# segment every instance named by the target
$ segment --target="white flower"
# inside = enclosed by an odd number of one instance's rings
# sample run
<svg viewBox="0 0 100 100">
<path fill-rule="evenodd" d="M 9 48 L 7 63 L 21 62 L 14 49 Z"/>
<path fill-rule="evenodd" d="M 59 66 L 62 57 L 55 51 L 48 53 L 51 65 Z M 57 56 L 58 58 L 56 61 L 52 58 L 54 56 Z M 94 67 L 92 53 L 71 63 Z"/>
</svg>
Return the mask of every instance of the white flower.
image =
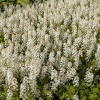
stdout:
<svg viewBox="0 0 100 100">
<path fill-rule="evenodd" d="M 17 80 L 18 76 L 20 76 L 19 78 L 22 83 L 20 84 L 20 97 L 24 100 L 29 100 L 28 94 L 34 96 L 32 99 L 36 96 L 39 97 L 41 91 L 37 87 L 38 83 L 37 82 L 37 78 L 44 78 L 47 73 L 49 72 L 51 78 L 50 82 L 45 84 L 42 89 L 49 89 L 50 86 L 52 91 L 57 90 L 60 84 L 65 85 L 66 81 L 72 80 L 73 86 L 78 87 L 79 85 L 79 79 L 77 70 L 80 65 L 84 63 L 83 59 L 84 60 L 91 62 L 91 57 L 95 55 L 95 58 L 92 58 L 95 69 L 98 70 L 100 69 L 100 52 L 99 33 L 98 35 L 99 29 L 99 0 L 91 0 L 89 5 L 87 0 L 72 0 L 74 1 L 68 0 L 50 0 L 43 3 L 36 4 L 31 6 L 27 5 L 20 7 L 20 5 L 16 5 L 16 7 L 12 6 L 4 6 L 5 10 L 3 13 L 0 13 L 0 33 L 2 33 L 0 37 L 0 43 L 3 36 L 4 42 L 0 44 L 0 67 L 1 71 L 0 76 L 5 77 L 5 86 L 8 86 L 7 100 L 11 100 L 13 95 L 13 91 L 16 92 L 18 88 L 18 83 Z M 84 79 L 87 86 L 89 86 L 93 83 L 94 73 L 90 69 L 86 70 L 86 74 Z M 79 100 L 78 95 L 74 93 L 73 100 Z M 51 92 L 46 95 L 52 97 Z M 47 87 L 45 88 L 45 86 L 49 86 Z M 88 69 L 88 65 L 87 68 Z"/>
<path fill-rule="evenodd" d="M 79 77 L 77 76 L 75 76 L 73 82 L 74 86 L 78 87 L 79 85 Z"/>
<path fill-rule="evenodd" d="M 54 51 L 52 51 L 51 53 L 50 51 L 49 60 L 51 63 L 55 62 L 54 53 Z"/>
<path fill-rule="evenodd" d="M 97 69 L 100 69 L 100 44 L 98 44 L 97 52 L 96 52 L 95 56 L 97 63 Z"/>
<path fill-rule="evenodd" d="M 67 68 L 70 69 L 72 66 L 72 62 L 68 62 Z"/>
<path fill-rule="evenodd" d="M 0 43 L 0 49 L 1 51 L 4 47 L 3 43 Z"/>
<path fill-rule="evenodd" d="M 68 35 L 68 39 L 67 42 L 68 46 L 71 46 L 72 42 L 71 35 Z"/>
<path fill-rule="evenodd" d="M 20 87 L 20 98 L 23 98 L 27 99 L 28 98 L 27 95 L 27 88 L 25 83 L 22 83 Z"/>
<path fill-rule="evenodd" d="M 76 74 L 76 70 L 73 68 L 72 68 L 68 69 L 68 70 L 65 77 L 66 77 L 67 80 L 73 80 L 73 78 L 74 78 Z"/>
<path fill-rule="evenodd" d="M 62 67 L 66 65 L 66 58 L 62 56 L 60 60 L 60 66 Z"/>
<path fill-rule="evenodd" d="M 13 78 L 11 81 L 11 83 L 9 87 L 11 86 L 12 90 L 17 91 L 18 87 L 18 83 L 16 78 Z"/>
<path fill-rule="evenodd" d="M 75 63 L 75 68 L 79 68 L 78 67 L 80 63 L 80 58 L 78 54 L 77 54 L 74 59 L 75 60 L 74 65 Z"/>
<path fill-rule="evenodd" d="M 52 80 L 56 78 L 57 78 L 57 72 L 54 68 L 51 72 L 51 80 Z"/>
<path fill-rule="evenodd" d="M 94 76 L 94 74 L 89 71 L 91 70 L 87 70 L 86 73 L 85 78 L 84 79 L 88 87 L 89 86 L 92 84 Z"/>
<path fill-rule="evenodd" d="M 9 89 L 7 91 L 7 100 L 11 100 L 13 95 L 13 91 Z"/>
<path fill-rule="evenodd" d="M 73 100 L 79 100 L 79 98 L 77 94 L 76 93 L 73 97 Z"/>
<path fill-rule="evenodd" d="M 45 34 L 45 43 L 47 44 L 49 41 L 49 35 L 47 34 Z"/>
<path fill-rule="evenodd" d="M 42 73 L 41 71 L 42 76 L 45 76 L 48 68 L 48 66 L 43 66 L 42 69 Z"/>
<path fill-rule="evenodd" d="M 7 75 L 6 78 L 7 76 L 7 81 L 8 85 L 10 85 L 12 81 L 13 77 L 13 73 L 11 69 L 8 69 L 7 71 Z"/>
</svg>

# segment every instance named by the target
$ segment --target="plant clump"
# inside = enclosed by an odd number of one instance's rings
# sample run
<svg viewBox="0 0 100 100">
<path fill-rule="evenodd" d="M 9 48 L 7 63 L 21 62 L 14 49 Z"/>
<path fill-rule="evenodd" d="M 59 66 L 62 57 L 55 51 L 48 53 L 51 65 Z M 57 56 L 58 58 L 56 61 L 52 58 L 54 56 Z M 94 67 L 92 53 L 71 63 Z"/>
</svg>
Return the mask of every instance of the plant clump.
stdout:
<svg viewBox="0 0 100 100">
<path fill-rule="evenodd" d="M 49 0 L 42 3 L 30 5 L 22 5 L 24 6 L 17 5 L 14 7 L 13 5 L 9 6 L 4 6 L 5 9 L 4 12 L 0 13 L 0 100 L 99 100 L 100 94 L 100 35 L 100 4 L 99 0 L 57 0 L 59 1 L 53 0 Z"/>
</svg>

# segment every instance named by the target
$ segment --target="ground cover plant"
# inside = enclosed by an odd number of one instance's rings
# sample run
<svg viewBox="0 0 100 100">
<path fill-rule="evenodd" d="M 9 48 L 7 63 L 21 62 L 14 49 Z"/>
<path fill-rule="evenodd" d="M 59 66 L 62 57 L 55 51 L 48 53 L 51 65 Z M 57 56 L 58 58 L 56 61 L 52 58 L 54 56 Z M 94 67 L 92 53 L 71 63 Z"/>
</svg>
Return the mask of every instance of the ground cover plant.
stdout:
<svg viewBox="0 0 100 100">
<path fill-rule="evenodd" d="M 20 5 L 12 6 L 14 5 L 4 6 L 4 11 L 0 13 L 0 100 L 100 100 L 100 0 L 72 0 L 74 1 L 68 0 L 49 0 L 42 3 L 27 5 Z"/>
<path fill-rule="evenodd" d="M 13 4 L 14 5 L 19 4 L 23 5 L 24 4 L 37 3 L 42 3 L 43 1 L 47 1 L 45 0 L 0 0 L 0 7 L 1 7 L 6 4 L 6 5 L 10 5 Z"/>
</svg>

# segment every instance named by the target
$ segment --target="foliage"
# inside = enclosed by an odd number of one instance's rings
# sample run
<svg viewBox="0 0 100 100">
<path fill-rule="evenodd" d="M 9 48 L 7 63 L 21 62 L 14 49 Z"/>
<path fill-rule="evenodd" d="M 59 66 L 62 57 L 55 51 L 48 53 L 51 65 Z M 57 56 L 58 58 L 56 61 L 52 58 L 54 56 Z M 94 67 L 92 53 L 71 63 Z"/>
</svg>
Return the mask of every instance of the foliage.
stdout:
<svg viewBox="0 0 100 100">
<path fill-rule="evenodd" d="M 100 34 L 99 23 L 98 23 L 100 15 L 99 14 L 99 1 L 95 0 L 96 6 L 95 6 L 94 2 L 90 1 L 85 1 L 81 2 L 80 0 L 75 0 L 66 2 L 61 0 L 53 2 L 53 0 L 50 2 L 46 2 L 42 3 L 44 0 L 33 0 L 33 5 L 16 5 L 17 3 L 24 4 L 28 4 L 31 2 L 28 0 L 16 0 L 18 1 L 10 0 L 0 0 L 1 4 L 0 6 L 4 6 L 4 12 L 0 12 L 0 100 L 100 100 Z M 12 6 L 5 6 L 13 3 L 17 6 L 10 5 Z M 41 2 L 41 4 L 37 3 Z"/>
</svg>

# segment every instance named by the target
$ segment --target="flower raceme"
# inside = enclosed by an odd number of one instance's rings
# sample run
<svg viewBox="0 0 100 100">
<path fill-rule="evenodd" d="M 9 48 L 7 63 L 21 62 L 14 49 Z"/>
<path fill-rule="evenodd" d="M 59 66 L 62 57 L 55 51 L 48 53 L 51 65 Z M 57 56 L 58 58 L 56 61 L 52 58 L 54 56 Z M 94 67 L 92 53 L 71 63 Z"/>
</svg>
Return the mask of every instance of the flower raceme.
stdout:
<svg viewBox="0 0 100 100">
<path fill-rule="evenodd" d="M 53 93 L 59 89 L 61 85 L 62 86 L 67 84 L 72 86 L 75 88 L 79 87 L 81 83 L 79 82 L 84 81 L 87 87 L 92 86 L 90 85 L 94 84 L 95 75 L 94 71 L 99 71 L 100 67 L 100 43 L 98 38 L 100 38 L 100 31 L 98 26 L 100 26 L 98 22 L 100 17 L 99 12 L 99 7 L 100 5 L 99 0 L 90 0 L 61 0 L 55 1 L 57 0 L 50 0 L 40 3 L 37 5 L 34 4 L 30 6 L 31 5 L 22 6 L 21 8 L 18 4 L 15 8 L 12 4 L 12 6 L 5 6 L 5 11 L 2 13 L 0 13 L 0 69 L 1 69 L 0 74 L 0 86 L 4 76 L 4 87 L 7 87 L 7 100 L 11 100 L 15 95 L 24 100 L 33 100 L 36 98 L 43 98 L 44 94 L 47 98 L 49 93 L 50 100 L 53 100 Z M 76 93 L 72 94 L 74 100 L 79 100 L 78 91 L 74 91 Z M 2 35 L 3 41 L 1 41 L 1 37 Z M 43 87 L 46 87 L 43 91 Z M 52 92 L 47 90 L 52 90 Z"/>
</svg>

